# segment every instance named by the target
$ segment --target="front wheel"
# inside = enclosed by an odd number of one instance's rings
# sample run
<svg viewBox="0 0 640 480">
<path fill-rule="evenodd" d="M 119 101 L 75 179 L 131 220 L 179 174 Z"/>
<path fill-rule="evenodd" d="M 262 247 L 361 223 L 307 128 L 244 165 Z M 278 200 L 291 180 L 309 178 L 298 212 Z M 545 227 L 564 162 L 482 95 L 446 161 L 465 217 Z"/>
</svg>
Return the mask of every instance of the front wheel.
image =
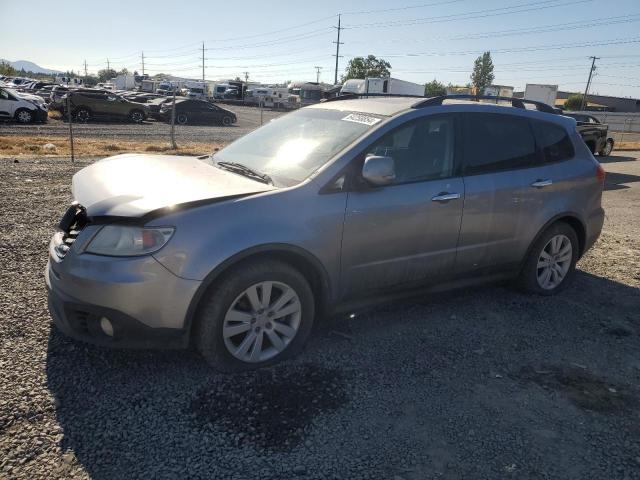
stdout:
<svg viewBox="0 0 640 480">
<path fill-rule="evenodd" d="M 222 120 L 222 124 L 225 126 L 230 126 L 232 123 L 232 118 L 228 116 L 224 116 Z"/>
<path fill-rule="evenodd" d="M 610 155 L 613 150 L 614 144 L 614 142 L 612 138 L 608 138 L 603 149 L 599 152 L 599 156 L 603 156 L 605 157 Z"/>
<path fill-rule="evenodd" d="M 130 121 L 134 123 L 140 123 L 144 121 L 145 119 L 145 115 L 142 111 L 138 110 L 134 110 L 130 112 L 129 117 Z"/>
<path fill-rule="evenodd" d="M 181 125 L 186 125 L 188 122 L 188 118 L 186 114 L 178 114 L 176 117 L 176 122 Z"/>
<path fill-rule="evenodd" d="M 238 371 L 257 368 L 275 363 L 298 353 L 304 345 L 311 331 L 314 318 L 314 305 L 313 294 L 305 277 L 297 270 L 285 263 L 269 260 L 245 264 L 232 270 L 211 288 L 199 311 L 196 328 L 196 342 L 198 350 L 211 366 L 221 371 Z"/>
<path fill-rule="evenodd" d="M 19 109 L 15 114 L 15 118 L 17 122 L 23 124 L 27 124 L 33 122 L 34 118 L 32 112 L 26 109 Z"/>
<path fill-rule="evenodd" d="M 547 229 L 536 241 L 530 250 L 524 266 L 520 274 L 519 282 L 522 289 L 528 292 L 543 295 L 552 295 L 563 289 L 574 273 L 579 253 L 579 243 L 575 230 L 565 222 L 558 222 Z"/>
</svg>

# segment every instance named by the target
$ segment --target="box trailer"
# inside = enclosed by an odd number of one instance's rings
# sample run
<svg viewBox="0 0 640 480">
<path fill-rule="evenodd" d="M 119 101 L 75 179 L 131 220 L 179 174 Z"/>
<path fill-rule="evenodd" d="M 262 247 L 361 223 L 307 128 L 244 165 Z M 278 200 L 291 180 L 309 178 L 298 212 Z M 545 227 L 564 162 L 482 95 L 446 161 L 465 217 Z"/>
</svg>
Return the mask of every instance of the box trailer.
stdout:
<svg viewBox="0 0 640 480">
<path fill-rule="evenodd" d="M 383 94 L 424 96 L 424 85 L 410 82 L 389 77 L 381 78 L 368 77 L 364 79 L 352 79 L 345 81 L 340 91 L 341 94 L 355 93 L 356 94 Z"/>
<path fill-rule="evenodd" d="M 551 107 L 555 107 L 555 103 L 558 91 L 558 85 L 527 84 L 526 85 L 524 99 L 541 102 L 551 106 Z"/>
</svg>

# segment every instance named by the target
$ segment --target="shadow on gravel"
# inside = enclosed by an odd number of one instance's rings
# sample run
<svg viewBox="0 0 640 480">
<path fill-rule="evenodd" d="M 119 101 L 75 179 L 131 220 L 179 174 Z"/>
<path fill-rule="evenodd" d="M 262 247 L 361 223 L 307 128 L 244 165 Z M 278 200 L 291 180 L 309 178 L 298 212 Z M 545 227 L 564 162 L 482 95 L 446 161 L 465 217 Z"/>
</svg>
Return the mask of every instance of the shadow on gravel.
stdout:
<svg viewBox="0 0 640 480">
<path fill-rule="evenodd" d="M 214 425 L 233 433 L 233 444 L 247 443 L 258 446 L 266 450 L 287 451 L 300 442 L 311 425 L 312 419 L 322 412 L 334 411 L 348 402 L 344 386 L 344 379 L 340 371 L 320 367 L 310 364 L 294 366 L 286 365 L 246 373 L 220 376 L 199 391 L 191 406 L 196 416 L 196 422 L 204 428 Z"/>
<path fill-rule="evenodd" d="M 626 174 L 611 172 L 607 172 L 605 179 L 605 185 L 604 189 L 608 191 L 612 190 L 625 189 L 632 188 L 624 184 L 638 182 L 640 181 L 640 176 L 636 175 Z"/>
<path fill-rule="evenodd" d="M 319 415 L 337 410 L 348 402 L 346 383 L 341 371 L 307 363 L 289 362 L 260 370 L 235 374 L 218 374 L 209 369 L 201 358 L 191 352 L 112 350 L 84 344 L 68 338 L 51 326 L 47 359 L 47 384 L 56 401 L 56 418 L 63 431 L 61 445 L 65 466 L 55 474 L 63 479 L 77 465 L 81 465 L 93 479 L 125 478 L 182 478 L 190 468 L 185 466 L 195 457 L 199 458 L 197 470 L 210 469 L 206 478 L 226 478 L 234 468 L 220 463 L 220 458 L 230 453 L 241 456 L 291 451 L 312 431 Z"/>
<path fill-rule="evenodd" d="M 605 163 L 603 164 L 609 163 L 628 162 L 637 161 L 636 157 L 626 156 L 614 155 L 612 155 L 607 157 L 597 156 L 596 159 L 597 159 L 599 163 Z"/>
</svg>

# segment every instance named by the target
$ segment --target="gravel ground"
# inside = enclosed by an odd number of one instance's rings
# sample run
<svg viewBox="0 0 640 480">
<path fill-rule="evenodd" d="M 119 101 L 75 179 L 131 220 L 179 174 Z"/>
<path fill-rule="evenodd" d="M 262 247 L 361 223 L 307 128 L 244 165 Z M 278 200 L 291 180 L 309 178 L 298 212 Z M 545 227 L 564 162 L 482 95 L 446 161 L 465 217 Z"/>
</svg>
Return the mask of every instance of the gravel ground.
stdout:
<svg viewBox="0 0 640 480">
<path fill-rule="evenodd" d="M 65 338 L 49 324 L 43 277 L 48 239 L 69 198 L 70 176 L 76 168 L 61 160 L 0 160 L 2 196 L 0 251 L 0 379 L 0 478 L 112 478 L 355 479 L 639 479 L 640 467 L 640 152 L 611 157 L 604 165 L 609 173 L 604 198 L 607 215 L 604 233 L 595 248 L 580 262 L 575 284 L 553 299 L 521 295 L 504 286 L 491 286 L 402 302 L 358 314 L 354 319 L 338 319 L 320 329 L 300 358 L 272 368 L 240 375 L 222 375 L 211 372 L 193 352 L 115 351 L 88 346 Z"/>
<path fill-rule="evenodd" d="M 98 121 L 82 124 L 73 124 L 74 137 L 78 138 L 89 137 L 128 140 L 151 140 L 155 139 L 168 141 L 170 137 L 170 124 L 149 120 L 139 124 Z M 221 105 L 237 114 L 238 122 L 231 127 L 217 126 L 184 126 L 176 125 L 176 137 L 178 141 L 230 142 L 260 126 L 260 109 L 252 107 Z M 61 120 L 51 119 L 47 123 L 23 125 L 12 123 L 0 123 L 0 135 L 68 136 L 69 132 L 68 123 Z M 279 111 L 264 110 L 262 120 L 264 124 L 284 113 Z"/>
</svg>

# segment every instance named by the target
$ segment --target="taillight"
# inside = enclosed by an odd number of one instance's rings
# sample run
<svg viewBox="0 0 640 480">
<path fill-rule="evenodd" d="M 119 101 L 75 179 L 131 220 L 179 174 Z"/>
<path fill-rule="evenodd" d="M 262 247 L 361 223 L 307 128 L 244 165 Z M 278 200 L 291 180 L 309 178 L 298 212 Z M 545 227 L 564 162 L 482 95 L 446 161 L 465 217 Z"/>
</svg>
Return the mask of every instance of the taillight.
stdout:
<svg viewBox="0 0 640 480">
<path fill-rule="evenodd" d="M 596 175 L 599 183 L 604 184 L 606 175 L 606 173 L 602 166 L 603 165 L 598 164 L 596 172 Z"/>
</svg>

